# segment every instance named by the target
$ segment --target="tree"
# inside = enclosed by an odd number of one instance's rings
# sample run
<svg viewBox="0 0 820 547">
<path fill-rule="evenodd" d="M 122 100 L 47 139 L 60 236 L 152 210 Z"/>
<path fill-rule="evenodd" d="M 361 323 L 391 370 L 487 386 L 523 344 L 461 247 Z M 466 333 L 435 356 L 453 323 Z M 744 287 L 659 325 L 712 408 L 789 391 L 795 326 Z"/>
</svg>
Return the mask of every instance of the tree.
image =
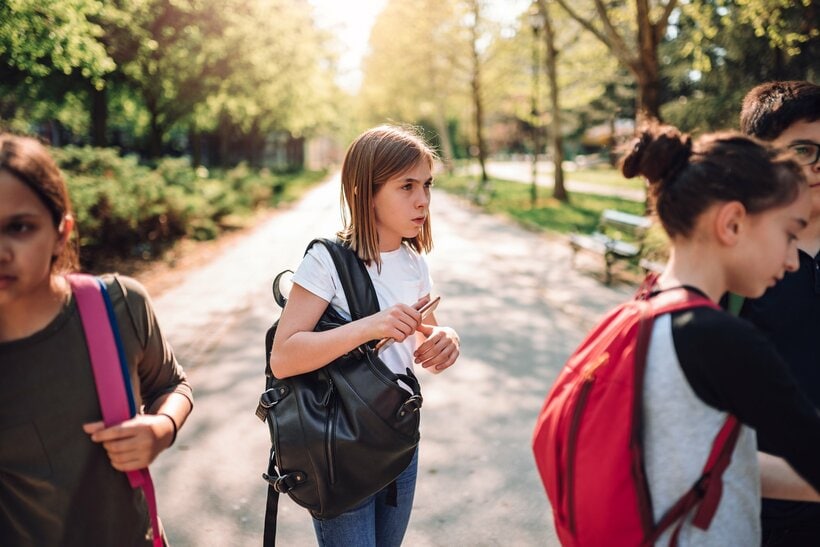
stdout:
<svg viewBox="0 0 820 547">
<path fill-rule="evenodd" d="M 471 70 L 470 75 L 470 85 L 474 116 L 474 134 L 476 150 L 481 172 L 481 176 L 478 187 L 477 196 L 485 191 L 489 181 L 486 166 L 487 149 L 484 134 L 484 115 L 481 85 L 482 58 L 480 50 L 481 28 L 482 21 L 481 14 L 481 0 L 468 0 L 469 15 L 468 24 L 470 35 Z"/>
<path fill-rule="evenodd" d="M 58 72 L 67 75 L 77 71 L 96 85 L 101 85 L 103 77 L 115 68 L 114 62 L 107 54 L 103 45 L 98 39 L 104 30 L 90 19 L 100 14 L 104 6 L 100 0 L 18 0 L 0 3 L 0 67 L 4 72 L 3 76 L 16 72 L 25 74 L 29 78 L 42 78 Z"/>
<path fill-rule="evenodd" d="M 196 131 L 214 131 L 220 143 L 222 160 L 226 158 L 229 140 L 236 141 L 230 134 L 234 132 L 243 136 L 242 152 L 252 165 L 260 165 L 267 137 L 272 133 L 309 134 L 324 126 L 331 126 L 339 116 L 339 91 L 334 83 L 332 57 L 326 47 L 327 37 L 317 30 L 308 3 L 290 0 L 258 0 L 252 3 L 240 2 L 225 17 L 227 23 L 218 47 L 232 57 L 216 89 L 209 94 L 207 101 L 198 105 L 192 124 Z"/>
<path fill-rule="evenodd" d="M 556 0 L 567 13 L 594 36 L 608 47 L 611 52 L 635 77 L 638 87 L 636 102 L 637 116 L 639 120 L 650 118 L 660 118 L 661 94 L 661 85 L 660 64 L 658 58 L 658 47 L 665 34 L 669 18 L 677 4 L 677 0 L 658 1 L 654 7 L 649 0 L 634 0 L 634 22 L 631 26 L 624 20 L 623 5 L 619 3 L 611 7 L 604 4 L 603 0 L 593 0 L 594 11 L 598 22 L 591 16 L 584 16 L 566 0 Z"/>
<path fill-rule="evenodd" d="M 557 70 L 557 57 L 558 53 L 555 46 L 555 34 L 552 16 L 545 0 L 538 0 L 538 8 L 544 20 L 544 38 L 547 53 L 545 61 L 550 92 L 552 117 L 551 124 L 551 136 L 553 152 L 554 172 L 554 181 L 553 198 L 566 203 L 569 199 L 564 182 L 563 159 L 564 158 L 560 103 Z"/>
<path fill-rule="evenodd" d="M 33 110 L 47 111 L 55 118 L 65 97 L 76 91 L 91 97 L 105 87 L 105 77 L 116 68 L 114 61 L 107 53 L 101 39 L 105 31 L 97 22 L 105 8 L 104 2 L 96 0 L 72 0 L 56 1 L 19 0 L 0 3 L 0 96 L 0 118 L 28 117 Z"/>
<path fill-rule="evenodd" d="M 461 103 L 469 99 L 466 60 L 468 52 L 467 36 L 460 24 L 459 6 L 454 1 L 422 0 L 390 0 L 376 20 L 369 39 L 369 53 L 363 61 L 363 81 L 359 95 L 361 117 L 369 123 L 383 123 L 388 120 L 419 123 L 429 120 L 436 131 L 445 168 L 449 168 L 455 153 L 449 129 L 450 121 L 459 118 Z M 413 25 L 406 25 L 408 20 L 414 21 Z"/>
<path fill-rule="evenodd" d="M 753 2 L 738 0 L 733 2 L 701 0 L 697 3 L 683 6 L 678 16 L 670 21 L 669 34 L 673 39 L 661 46 L 660 53 L 664 66 L 668 100 L 662 108 L 663 117 L 686 131 L 705 131 L 736 126 L 742 98 L 749 89 L 763 81 L 798 79 L 815 80 L 818 76 L 816 60 L 820 54 L 820 40 L 817 29 L 809 22 L 818 19 L 818 6 L 794 2 L 787 7 L 779 0 L 760 0 Z M 761 18 L 761 10 L 765 10 L 765 19 Z"/>
<path fill-rule="evenodd" d="M 173 127 L 192 115 L 196 106 L 214 92 L 226 73 L 229 63 L 228 52 L 223 49 L 220 37 L 224 32 L 225 20 L 217 14 L 220 7 L 225 8 L 224 4 L 209 0 L 197 2 L 174 2 L 170 0 L 140 0 L 124 4 L 116 19 L 110 21 L 111 48 L 120 62 L 120 68 L 127 84 L 138 93 L 149 116 L 149 138 L 147 152 L 150 157 L 158 157 L 161 153 L 166 136 Z"/>
</svg>

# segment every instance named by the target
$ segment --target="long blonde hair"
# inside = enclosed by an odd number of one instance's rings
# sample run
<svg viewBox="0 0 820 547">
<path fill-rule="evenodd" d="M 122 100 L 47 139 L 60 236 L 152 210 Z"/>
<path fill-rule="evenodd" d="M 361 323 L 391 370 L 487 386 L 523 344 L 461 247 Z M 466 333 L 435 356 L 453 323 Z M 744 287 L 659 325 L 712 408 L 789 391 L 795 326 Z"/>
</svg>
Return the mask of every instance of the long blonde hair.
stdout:
<svg viewBox="0 0 820 547">
<path fill-rule="evenodd" d="M 374 260 L 380 266 L 380 255 L 373 200 L 381 185 L 413 168 L 420 162 L 425 162 L 432 169 L 436 154 L 418 133 L 413 128 L 383 125 L 365 131 L 354 140 L 346 152 L 341 175 L 341 203 L 344 228 L 336 235 L 353 249 L 368 265 Z M 417 252 L 429 252 L 432 247 L 430 216 L 428 214 L 418 235 L 405 241 Z"/>
</svg>

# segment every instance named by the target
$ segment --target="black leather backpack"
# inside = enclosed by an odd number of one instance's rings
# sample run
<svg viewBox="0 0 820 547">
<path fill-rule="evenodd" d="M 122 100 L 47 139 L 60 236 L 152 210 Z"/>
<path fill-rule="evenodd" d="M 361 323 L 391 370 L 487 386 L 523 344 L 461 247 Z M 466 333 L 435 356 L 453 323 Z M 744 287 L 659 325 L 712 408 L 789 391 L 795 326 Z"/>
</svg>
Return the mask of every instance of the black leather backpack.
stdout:
<svg viewBox="0 0 820 547">
<path fill-rule="evenodd" d="M 269 361 L 278 320 L 268 331 L 266 337 L 266 389 L 260 398 L 256 413 L 261 420 L 268 422 L 272 443 L 268 471 L 262 476 L 269 483 L 265 525 L 264 545 L 274 545 L 278 498 L 279 493 L 286 493 L 318 519 L 333 518 L 353 508 L 369 496 L 390 485 L 409 464 L 419 441 L 419 412 L 422 402 L 419 383 L 408 367 L 407 374 L 395 374 L 382 362 L 374 348 L 376 340 L 357 348 L 315 371 L 280 380 L 271 375 Z M 324 239 L 316 239 L 309 244 L 307 249 L 318 243 L 327 248 L 338 271 L 353 321 L 379 311 L 378 300 L 369 275 L 362 261 L 347 246 Z M 314 330 L 321 331 L 335 328 L 347 322 L 329 305 Z M 283 271 L 273 281 L 274 300 L 283 308 L 286 301 L 278 287 Z M 412 393 L 400 385 L 399 381 L 412 389 Z"/>
</svg>

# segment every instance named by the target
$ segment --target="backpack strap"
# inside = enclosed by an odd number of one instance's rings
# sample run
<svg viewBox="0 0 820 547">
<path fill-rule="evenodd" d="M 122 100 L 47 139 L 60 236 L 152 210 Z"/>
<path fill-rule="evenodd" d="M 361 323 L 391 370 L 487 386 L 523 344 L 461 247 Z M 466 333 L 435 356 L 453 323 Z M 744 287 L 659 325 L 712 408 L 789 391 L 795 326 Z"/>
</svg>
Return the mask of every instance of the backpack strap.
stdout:
<svg viewBox="0 0 820 547">
<path fill-rule="evenodd" d="M 76 301 L 82 323 L 96 386 L 96 390 L 104 422 L 107 428 L 132 418 L 136 413 L 134 399 L 130 383 L 126 359 L 113 307 L 105 285 L 99 278 L 83 274 L 72 274 L 67 277 Z M 154 547 L 162 547 L 163 543 L 159 525 L 154 487 L 148 468 L 126 472 L 131 488 L 143 488 L 151 519 L 153 542 Z"/>
<path fill-rule="evenodd" d="M 680 532 L 689 512 L 697 506 L 692 522 L 697 527 L 704 530 L 708 529 L 717 510 L 722 493 L 722 476 L 729 464 L 742 426 L 735 416 L 729 415 L 714 440 L 711 451 L 698 480 L 663 516 L 647 537 L 644 545 L 653 545 L 666 530 L 677 522 L 678 523 L 670 539 L 670 546 L 677 546 Z M 720 308 L 715 302 L 684 287 L 680 287 L 660 293 L 640 303 L 642 307 L 641 325 L 636 356 L 636 368 L 640 370 L 640 389 L 636 389 L 636 393 L 642 393 L 643 379 L 646 363 L 646 354 L 653 321 L 656 316 L 698 307 Z M 649 505 L 650 515 L 651 519 L 651 505 Z M 640 404 L 635 407 L 640 410 Z"/>
<path fill-rule="evenodd" d="M 331 257 L 338 273 L 351 315 L 351 321 L 361 319 L 379 311 L 378 299 L 372 281 L 364 263 L 350 248 L 338 241 L 334 242 L 324 238 L 316 238 L 308 246 L 309 250 L 316 242 L 324 245 Z"/>
<path fill-rule="evenodd" d="M 664 514 L 651 536 L 647 538 L 645 545 L 653 545 L 662 534 L 676 522 L 678 523 L 670 539 L 669 546 L 677 546 L 679 535 L 687 516 L 692 509 L 698 506 L 692 521 L 693 525 L 703 530 L 707 530 L 716 513 L 722 493 L 722 476 L 729 464 L 741 429 L 741 424 L 734 416 L 730 415 L 715 438 L 711 451 L 700 477 L 685 495 L 680 498 L 676 504 Z"/>
</svg>

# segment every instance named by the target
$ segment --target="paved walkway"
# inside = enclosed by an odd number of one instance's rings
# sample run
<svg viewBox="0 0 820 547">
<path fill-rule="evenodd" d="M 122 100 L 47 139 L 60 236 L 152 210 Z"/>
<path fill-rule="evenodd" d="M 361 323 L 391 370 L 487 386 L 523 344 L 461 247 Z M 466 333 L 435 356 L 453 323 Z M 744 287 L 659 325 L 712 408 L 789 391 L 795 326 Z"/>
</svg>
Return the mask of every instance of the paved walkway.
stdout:
<svg viewBox="0 0 820 547">
<path fill-rule="evenodd" d="M 435 192 L 432 211 L 436 247 L 428 258 L 435 283 L 434 292 L 443 296 L 437 314 L 441 323 L 456 327 L 462 338 L 462 356 L 456 366 L 438 376 L 419 371 L 425 398 L 418 488 L 405 546 L 557 545 L 546 499 L 532 463 L 530 441 L 534 420 L 549 387 L 569 353 L 602 312 L 631 295 L 631 286 L 604 287 L 593 274 L 568 270 L 569 252 L 565 239 L 532 233 L 503 220 L 485 214 L 441 192 Z M 294 207 L 275 215 L 204 268 L 186 274 L 154 303 L 163 326 L 195 388 L 196 408 L 176 444 L 154 465 L 160 508 L 173 546 L 239 546 L 260 545 L 266 486 L 259 476 L 266 466 L 269 443 L 267 427 L 253 415 L 257 398 L 263 387 L 264 332 L 279 312 L 270 295 L 270 282 L 277 272 L 297 265 L 307 242 L 316 235 L 331 235 L 339 224 L 338 179 L 319 186 Z M 308 513 L 284 497 L 280 503 L 279 540 L 281 545 L 316 545 Z"/>
</svg>

